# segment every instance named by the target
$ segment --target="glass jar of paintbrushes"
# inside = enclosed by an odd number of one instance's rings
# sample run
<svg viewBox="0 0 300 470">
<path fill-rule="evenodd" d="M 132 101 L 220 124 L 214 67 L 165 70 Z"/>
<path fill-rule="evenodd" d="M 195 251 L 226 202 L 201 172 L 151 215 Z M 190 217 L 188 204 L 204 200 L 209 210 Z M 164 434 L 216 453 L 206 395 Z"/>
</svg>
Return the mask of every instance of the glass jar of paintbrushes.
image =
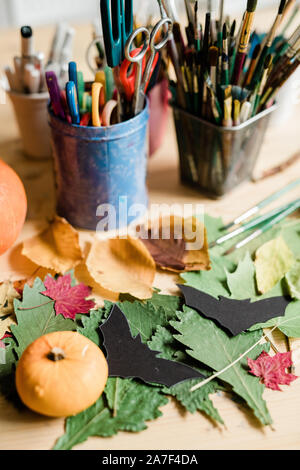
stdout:
<svg viewBox="0 0 300 470">
<path fill-rule="evenodd" d="M 271 113 L 276 109 L 275 101 L 277 93 L 300 64 L 300 27 L 296 28 L 290 37 L 284 36 L 287 20 L 290 26 L 294 16 L 290 1 L 281 0 L 271 28 L 267 34 L 259 35 L 253 30 L 257 0 L 248 0 L 243 19 L 240 25 L 226 16 L 226 3 L 221 0 L 219 20 L 214 20 L 210 10 L 205 15 L 204 29 L 202 28 L 197 0 L 192 7 L 191 2 L 186 2 L 188 25 L 185 29 L 186 39 L 178 22 L 174 22 L 173 35 L 173 46 L 170 50 L 170 58 L 173 64 L 177 81 L 171 81 L 174 115 L 179 150 L 181 175 L 182 182 L 193 185 L 208 192 L 213 196 L 221 196 L 251 177 L 268 124 Z"/>
</svg>

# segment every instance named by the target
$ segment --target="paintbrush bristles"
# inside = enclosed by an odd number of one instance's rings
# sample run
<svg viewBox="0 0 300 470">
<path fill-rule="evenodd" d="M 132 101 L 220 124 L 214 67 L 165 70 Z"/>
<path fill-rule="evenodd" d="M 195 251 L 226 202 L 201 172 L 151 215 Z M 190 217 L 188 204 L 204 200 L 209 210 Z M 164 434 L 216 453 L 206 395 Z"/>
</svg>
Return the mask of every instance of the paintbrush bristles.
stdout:
<svg viewBox="0 0 300 470">
<path fill-rule="evenodd" d="M 211 67 L 216 67 L 218 63 L 219 51 L 218 47 L 214 46 L 211 46 L 209 49 L 209 63 Z"/>
<path fill-rule="evenodd" d="M 223 28 L 223 40 L 224 42 L 227 38 L 228 34 L 227 27 L 226 23 L 224 23 Z"/>
<path fill-rule="evenodd" d="M 261 45 L 259 44 L 258 43 L 255 47 L 254 52 L 253 50 L 252 60 L 256 60 L 258 57 L 260 53 L 261 49 Z"/>
<path fill-rule="evenodd" d="M 272 62 L 273 59 L 272 54 L 268 54 L 265 60 L 264 67 L 266 69 L 267 69 L 271 66 Z"/>
<path fill-rule="evenodd" d="M 281 2 L 279 8 L 278 14 L 281 15 L 283 13 L 286 3 L 287 0 L 281 0 Z"/>
<path fill-rule="evenodd" d="M 236 26 L 236 20 L 234 20 L 231 27 L 230 34 L 230 35 L 233 39 L 234 37 Z"/>
<path fill-rule="evenodd" d="M 247 11 L 250 12 L 254 12 L 256 10 L 257 4 L 257 0 L 248 0 L 247 7 Z"/>
</svg>

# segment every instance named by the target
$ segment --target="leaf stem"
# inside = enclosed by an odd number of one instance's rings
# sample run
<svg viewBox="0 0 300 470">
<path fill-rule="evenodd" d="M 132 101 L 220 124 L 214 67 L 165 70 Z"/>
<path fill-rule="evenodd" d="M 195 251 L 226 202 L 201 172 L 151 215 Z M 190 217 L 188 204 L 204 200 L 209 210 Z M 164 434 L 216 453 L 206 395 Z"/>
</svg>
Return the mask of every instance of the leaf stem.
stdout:
<svg viewBox="0 0 300 470">
<path fill-rule="evenodd" d="M 264 340 L 268 340 L 268 335 L 264 334 L 260 340 L 253 345 L 245 352 L 233 362 L 220 371 L 214 374 L 207 379 L 201 382 L 190 389 L 190 392 L 193 392 L 207 384 L 228 370 L 236 364 L 248 354 L 257 346 Z M 277 327 L 277 324 L 269 333 L 269 334 L 273 332 Z"/>
<path fill-rule="evenodd" d="M 49 300 L 49 301 L 39 305 L 33 307 L 25 308 L 19 307 L 18 310 L 22 311 L 33 310 L 37 308 L 39 308 L 49 304 L 55 301 L 51 300 Z"/>
</svg>

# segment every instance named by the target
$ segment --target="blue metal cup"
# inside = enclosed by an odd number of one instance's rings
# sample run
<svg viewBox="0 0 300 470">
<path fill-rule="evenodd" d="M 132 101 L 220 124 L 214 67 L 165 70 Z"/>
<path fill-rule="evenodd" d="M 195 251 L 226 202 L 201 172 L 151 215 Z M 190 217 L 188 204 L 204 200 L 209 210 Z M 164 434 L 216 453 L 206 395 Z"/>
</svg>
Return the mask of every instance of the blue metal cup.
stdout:
<svg viewBox="0 0 300 470">
<path fill-rule="evenodd" d="M 146 183 L 146 178 L 148 151 L 147 126 L 149 119 L 148 104 L 143 112 L 132 119 L 122 123 L 107 127 L 87 127 L 72 125 L 56 117 L 49 109 L 49 123 L 51 128 L 52 142 L 55 164 L 57 199 L 57 211 L 58 215 L 67 219 L 73 226 L 84 229 L 95 230 L 99 227 L 99 222 L 110 217 L 109 213 L 103 214 L 99 208 L 109 204 L 115 211 L 115 221 L 109 220 L 108 224 L 109 228 L 121 229 L 134 221 L 141 213 L 137 214 L 132 208 L 136 205 L 147 208 L 148 202 Z"/>
</svg>

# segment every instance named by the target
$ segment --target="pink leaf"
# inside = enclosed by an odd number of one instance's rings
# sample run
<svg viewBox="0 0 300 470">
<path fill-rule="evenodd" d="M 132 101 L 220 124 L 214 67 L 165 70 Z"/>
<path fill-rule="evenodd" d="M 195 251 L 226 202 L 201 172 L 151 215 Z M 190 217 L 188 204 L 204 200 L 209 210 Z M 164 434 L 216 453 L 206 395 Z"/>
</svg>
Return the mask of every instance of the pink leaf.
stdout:
<svg viewBox="0 0 300 470">
<path fill-rule="evenodd" d="M 54 279 L 50 276 L 47 277 L 44 282 L 47 290 L 41 293 L 55 301 L 55 309 L 56 315 L 62 314 L 66 318 L 74 320 L 77 314 L 88 314 L 90 310 L 95 307 L 94 301 L 85 299 L 91 294 L 91 289 L 83 284 L 79 284 L 75 286 L 71 286 L 71 275 L 69 274 Z"/>
<path fill-rule="evenodd" d="M 0 348 L 5 349 L 5 343 L 4 345 L 3 341 L 0 340 Z"/>
<path fill-rule="evenodd" d="M 285 371 L 285 370 L 293 365 L 292 360 L 292 356 L 291 352 L 283 353 L 279 353 L 272 357 L 264 351 L 259 357 L 255 360 L 248 358 L 248 364 L 250 368 L 250 373 L 256 376 L 261 378 L 261 382 L 265 384 L 266 387 L 275 390 L 280 391 L 279 384 L 284 385 L 290 385 L 290 383 L 298 378 L 298 377 Z"/>
</svg>

